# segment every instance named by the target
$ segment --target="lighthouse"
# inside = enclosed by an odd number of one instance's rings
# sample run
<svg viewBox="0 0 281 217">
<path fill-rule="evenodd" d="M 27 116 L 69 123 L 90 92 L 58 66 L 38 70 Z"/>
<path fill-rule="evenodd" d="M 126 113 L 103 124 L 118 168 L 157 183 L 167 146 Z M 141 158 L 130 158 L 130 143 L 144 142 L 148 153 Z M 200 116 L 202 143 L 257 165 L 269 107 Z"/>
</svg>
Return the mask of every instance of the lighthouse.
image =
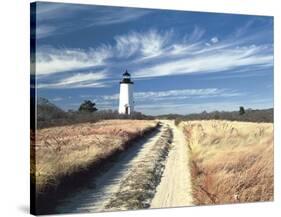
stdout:
<svg viewBox="0 0 281 217">
<path fill-rule="evenodd" d="M 133 91 L 133 84 L 135 84 L 131 81 L 131 77 L 127 70 L 126 71 L 123 75 L 123 77 L 121 81 L 120 82 L 120 86 L 119 105 L 119 114 L 125 114 L 130 115 L 134 110 Z"/>
</svg>

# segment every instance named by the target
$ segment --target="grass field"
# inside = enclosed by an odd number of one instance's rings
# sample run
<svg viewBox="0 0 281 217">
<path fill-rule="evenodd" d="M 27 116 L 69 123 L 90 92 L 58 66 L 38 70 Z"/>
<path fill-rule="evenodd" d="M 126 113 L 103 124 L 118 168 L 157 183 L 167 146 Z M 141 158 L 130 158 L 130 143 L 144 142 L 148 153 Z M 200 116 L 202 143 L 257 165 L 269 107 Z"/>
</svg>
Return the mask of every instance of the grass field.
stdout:
<svg viewBox="0 0 281 217">
<path fill-rule="evenodd" d="M 32 153 L 36 153 L 35 157 L 30 159 L 36 162 L 32 162 L 31 173 L 31 177 L 35 179 L 37 193 L 43 193 L 46 187 L 53 187 L 57 186 L 62 178 L 75 172 L 87 169 L 88 166 L 102 159 L 105 159 L 118 150 L 123 150 L 128 142 L 143 134 L 146 131 L 156 126 L 158 122 L 143 120 L 108 120 L 95 123 L 88 123 L 57 127 L 48 128 L 36 131 L 36 142 L 32 144 Z"/>
<path fill-rule="evenodd" d="M 194 203 L 198 205 L 207 204 L 217 204 L 243 202 L 266 201 L 273 200 L 273 136 L 273 123 L 251 123 L 245 122 L 213 121 L 192 121 L 183 123 L 185 133 L 191 154 L 193 194 Z"/>
</svg>

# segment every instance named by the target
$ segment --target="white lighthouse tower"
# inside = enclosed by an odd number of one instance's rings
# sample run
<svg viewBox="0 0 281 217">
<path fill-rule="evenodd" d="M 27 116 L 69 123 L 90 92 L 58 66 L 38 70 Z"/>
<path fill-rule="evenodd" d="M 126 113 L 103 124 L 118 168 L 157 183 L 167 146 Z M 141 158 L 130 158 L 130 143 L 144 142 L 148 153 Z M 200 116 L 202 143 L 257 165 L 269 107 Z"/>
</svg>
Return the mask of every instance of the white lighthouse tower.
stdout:
<svg viewBox="0 0 281 217">
<path fill-rule="evenodd" d="M 119 105 L 119 114 L 125 114 L 130 115 L 134 110 L 133 91 L 133 83 L 131 80 L 130 74 L 129 74 L 127 70 L 126 71 L 123 75 L 123 78 L 121 82 L 120 81 L 120 86 Z"/>
</svg>

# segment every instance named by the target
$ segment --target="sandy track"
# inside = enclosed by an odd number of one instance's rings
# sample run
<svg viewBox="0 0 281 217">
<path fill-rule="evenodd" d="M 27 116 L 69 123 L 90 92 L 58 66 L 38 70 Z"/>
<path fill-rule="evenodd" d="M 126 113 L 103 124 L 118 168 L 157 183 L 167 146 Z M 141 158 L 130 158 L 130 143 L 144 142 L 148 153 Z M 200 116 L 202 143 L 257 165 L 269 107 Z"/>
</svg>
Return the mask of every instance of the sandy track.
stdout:
<svg viewBox="0 0 281 217">
<path fill-rule="evenodd" d="M 175 126 L 173 122 L 167 122 L 172 129 L 174 137 L 173 138 L 172 148 L 169 153 L 162 179 L 160 183 L 156 189 L 156 193 L 151 203 L 151 208 L 173 207 L 186 206 L 190 206 L 194 204 L 192 204 L 191 189 L 191 179 L 189 163 L 188 156 L 188 148 L 185 142 L 185 138 L 181 129 Z"/>
<path fill-rule="evenodd" d="M 137 143 L 128 150 L 120 155 L 118 159 L 110 169 L 97 178 L 91 180 L 90 184 L 78 192 L 73 193 L 59 202 L 55 212 L 61 213 L 92 212 L 106 211 L 105 206 L 113 199 L 128 176 L 138 165 L 141 162 L 147 161 L 147 158 L 152 151 L 155 144 L 162 136 L 167 128 L 172 129 L 173 137 L 171 148 L 166 159 L 163 175 L 159 184 L 156 188 L 156 192 L 150 203 L 151 208 L 188 206 L 192 205 L 191 190 L 191 185 L 188 161 L 188 150 L 182 130 L 175 126 L 173 121 L 163 121 L 163 126 L 153 132 Z"/>
<path fill-rule="evenodd" d="M 127 151 L 121 154 L 118 159 L 110 169 L 97 179 L 93 179 L 90 184 L 83 189 L 70 195 L 59 203 L 56 209 L 56 211 L 60 213 L 64 213 L 87 212 L 92 212 L 103 211 L 104 207 L 118 190 L 122 182 L 126 177 L 130 170 L 132 170 L 134 165 L 136 165 L 140 161 L 144 161 L 146 157 L 153 147 L 154 143 L 158 140 L 163 132 L 164 127 L 159 128 L 152 133 L 147 136 L 142 140 L 133 146 Z"/>
</svg>

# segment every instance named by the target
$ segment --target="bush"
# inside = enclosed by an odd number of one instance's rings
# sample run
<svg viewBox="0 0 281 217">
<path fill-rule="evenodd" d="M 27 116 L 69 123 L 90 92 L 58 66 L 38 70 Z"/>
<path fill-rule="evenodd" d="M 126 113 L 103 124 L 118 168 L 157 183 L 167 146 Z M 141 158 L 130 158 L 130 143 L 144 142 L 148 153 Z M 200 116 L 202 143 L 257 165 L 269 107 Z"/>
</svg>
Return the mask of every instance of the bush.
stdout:
<svg viewBox="0 0 281 217">
<path fill-rule="evenodd" d="M 175 120 L 175 125 L 178 126 L 180 124 L 181 120 L 182 119 L 178 118 L 176 119 Z"/>
<path fill-rule="evenodd" d="M 245 114 L 245 110 L 243 106 L 240 106 L 239 111 L 240 116 L 241 115 Z"/>
<path fill-rule="evenodd" d="M 80 106 L 78 110 L 80 112 L 87 112 L 91 113 L 97 111 L 96 104 L 92 102 L 89 100 L 85 100 Z"/>
</svg>

